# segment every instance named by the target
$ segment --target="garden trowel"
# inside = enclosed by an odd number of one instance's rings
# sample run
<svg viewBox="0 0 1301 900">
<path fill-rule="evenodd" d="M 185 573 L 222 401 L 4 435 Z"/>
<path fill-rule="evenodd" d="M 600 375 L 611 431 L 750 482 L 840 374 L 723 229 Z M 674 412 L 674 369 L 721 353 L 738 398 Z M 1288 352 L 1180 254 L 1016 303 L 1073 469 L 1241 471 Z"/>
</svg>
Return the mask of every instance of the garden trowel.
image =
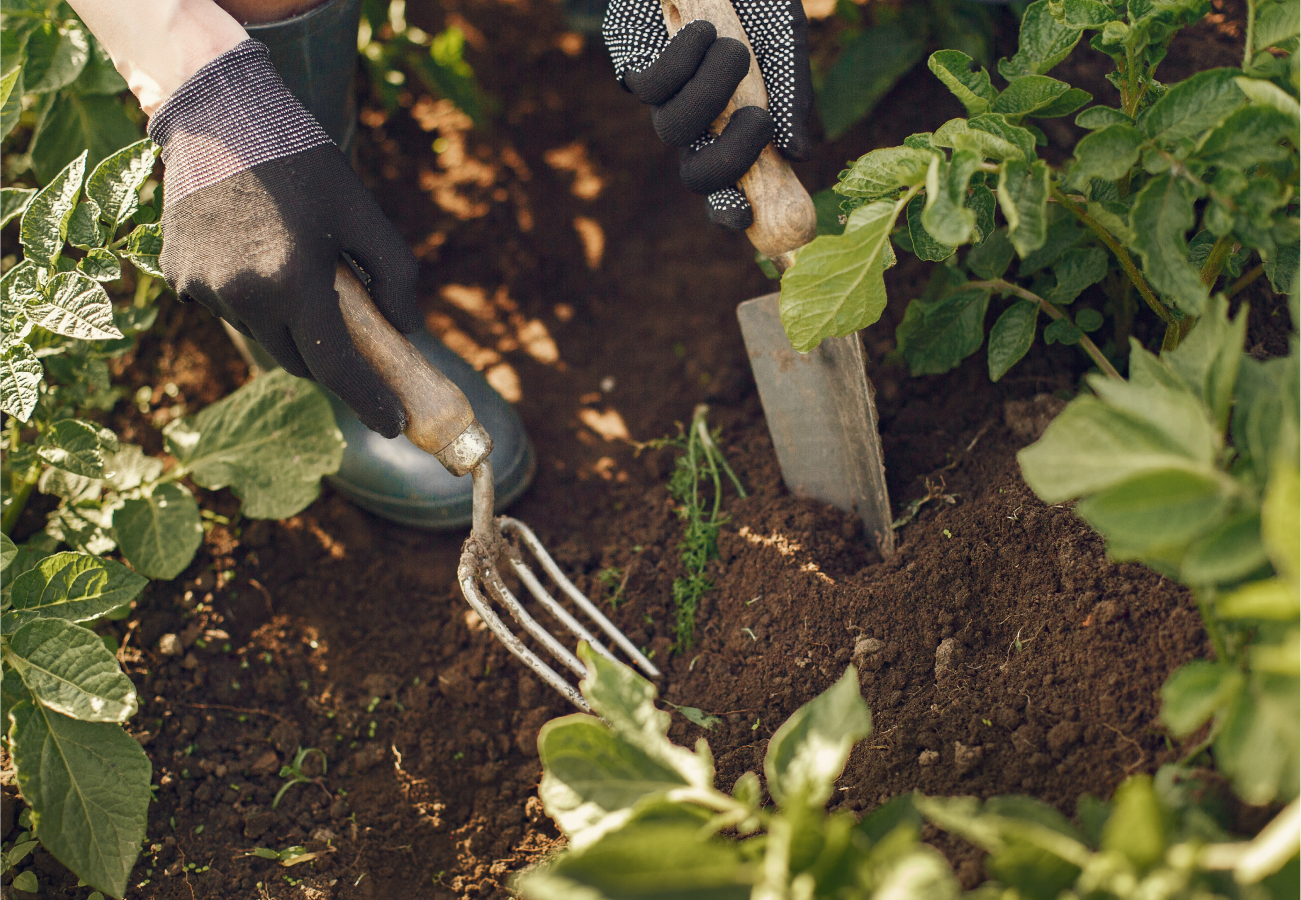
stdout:
<svg viewBox="0 0 1301 900">
<path fill-rule="evenodd" d="M 744 302 L 737 307 L 742 333 L 784 480 L 791 494 L 814 498 L 861 517 L 869 537 L 884 557 L 893 555 L 895 547 L 873 391 L 866 376 L 864 347 L 858 334 L 826 339 L 810 353 L 798 353 L 791 345 L 780 319 L 778 292 Z M 816 214 L 812 198 L 771 143 L 739 183 L 754 211 L 754 222 L 746 233 L 753 245 L 783 273 L 793 263 L 795 252 L 816 237 Z M 718 34 L 750 45 L 730 0 L 661 0 L 669 35 L 695 19 L 713 22 Z M 735 109 L 747 106 L 767 107 L 767 93 L 752 50 L 750 69 L 712 130 L 720 133 Z"/>
</svg>

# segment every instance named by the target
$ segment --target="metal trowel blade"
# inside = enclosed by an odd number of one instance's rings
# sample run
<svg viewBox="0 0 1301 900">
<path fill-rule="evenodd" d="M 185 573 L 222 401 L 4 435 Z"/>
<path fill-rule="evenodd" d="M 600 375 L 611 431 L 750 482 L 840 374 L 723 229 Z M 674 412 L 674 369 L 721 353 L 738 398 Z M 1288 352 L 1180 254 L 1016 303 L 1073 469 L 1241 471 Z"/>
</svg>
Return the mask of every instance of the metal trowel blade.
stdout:
<svg viewBox="0 0 1301 900">
<path fill-rule="evenodd" d="M 873 391 L 866 375 L 864 348 L 859 334 L 825 340 L 809 354 L 794 351 L 780 321 L 779 294 L 775 293 L 741 303 L 736 312 L 785 484 L 793 495 L 816 499 L 860 516 L 870 538 L 884 557 L 893 556 L 895 544 Z"/>
</svg>

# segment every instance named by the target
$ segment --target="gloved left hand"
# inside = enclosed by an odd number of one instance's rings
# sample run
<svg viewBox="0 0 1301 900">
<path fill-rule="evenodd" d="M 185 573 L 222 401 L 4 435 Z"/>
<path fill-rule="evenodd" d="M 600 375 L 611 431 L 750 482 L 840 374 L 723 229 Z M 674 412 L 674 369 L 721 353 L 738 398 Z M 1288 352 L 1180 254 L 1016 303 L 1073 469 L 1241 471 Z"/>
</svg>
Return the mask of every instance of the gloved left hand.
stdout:
<svg viewBox="0 0 1301 900">
<path fill-rule="evenodd" d="M 322 128 L 288 90 L 272 66 L 266 46 L 247 40 L 208 63 L 175 91 L 150 118 L 149 134 L 161 147 L 165 167 L 162 272 L 183 300 L 196 300 L 260 344 L 291 374 L 315 379 L 342 399 L 368 428 L 394 438 L 407 424 L 401 402 L 356 350 L 346 328 L 333 285 L 338 259 L 345 253 L 369 276 L 369 291 L 378 310 L 400 331 L 411 334 L 424 324 L 415 300 L 417 266 L 414 256 Z"/>
<path fill-rule="evenodd" d="M 753 210 L 735 183 L 752 165 L 769 141 L 789 160 L 807 159 L 811 144 L 807 128 L 812 102 L 807 20 L 800 0 L 731 0 L 753 50 L 768 93 L 768 111 L 753 106 L 737 110 L 727 128 L 716 138 L 708 127 L 723 110 L 748 69 L 749 57 L 740 42 L 718 37 L 712 23 L 692 20 L 670 39 L 659 0 L 611 0 L 602 31 L 620 82 L 644 102 L 656 107 L 652 117 L 658 135 L 667 143 L 682 147 L 681 176 L 688 189 L 707 195 L 710 220 L 733 229 L 745 229 L 753 222 Z"/>
</svg>

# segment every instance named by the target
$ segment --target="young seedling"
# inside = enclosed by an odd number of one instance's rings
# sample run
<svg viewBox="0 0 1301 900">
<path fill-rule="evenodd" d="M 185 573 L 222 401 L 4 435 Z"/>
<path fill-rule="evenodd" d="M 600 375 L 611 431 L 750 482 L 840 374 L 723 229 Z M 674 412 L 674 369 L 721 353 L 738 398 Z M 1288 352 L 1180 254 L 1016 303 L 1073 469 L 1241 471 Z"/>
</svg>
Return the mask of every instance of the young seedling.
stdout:
<svg viewBox="0 0 1301 900">
<path fill-rule="evenodd" d="M 737 477 L 725 460 L 706 424 L 708 406 L 701 404 L 694 410 L 691 426 L 677 437 L 648 442 L 644 445 L 652 448 L 673 447 L 686 451 L 677 459 L 675 470 L 668 484 L 669 493 L 679 503 L 678 514 L 687 524 L 679 548 L 686 576 L 674 580 L 672 590 L 676 611 L 675 646 L 682 651 L 694 644 L 696 613 L 701 597 L 714 586 L 704 573 L 707 563 L 718 556 L 717 539 L 721 526 L 728 520 L 721 514 L 722 492 L 722 473 L 726 473 L 742 499 L 748 496 Z M 701 482 L 707 478 L 712 484 L 712 498 L 708 501 L 702 496 Z"/>
<path fill-rule="evenodd" d="M 316 784 L 329 796 L 329 792 L 323 784 L 323 777 L 328 767 L 328 761 L 322 750 L 315 748 L 304 748 L 298 747 L 292 762 L 282 767 L 279 773 L 279 777 L 287 779 L 273 799 L 272 808 L 276 809 L 284 794 L 292 787 L 298 784 Z M 314 778 L 305 774 L 302 767 L 311 753 L 319 754 L 322 767 L 322 775 Z"/>
<path fill-rule="evenodd" d="M 627 576 L 623 570 L 617 567 L 611 566 L 600 571 L 596 576 L 603 586 L 612 592 L 608 600 L 612 609 L 616 609 L 623 600 L 623 592 L 626 585 Z"/>
</svg>

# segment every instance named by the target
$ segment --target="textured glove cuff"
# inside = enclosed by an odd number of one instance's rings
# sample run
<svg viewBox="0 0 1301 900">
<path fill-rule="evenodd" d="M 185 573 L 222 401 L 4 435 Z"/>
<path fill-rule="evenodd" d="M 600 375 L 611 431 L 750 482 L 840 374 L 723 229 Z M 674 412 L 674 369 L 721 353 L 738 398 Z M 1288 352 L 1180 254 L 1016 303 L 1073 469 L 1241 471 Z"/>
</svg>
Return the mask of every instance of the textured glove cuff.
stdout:
<svg viewBox="0 0 1301 900">
<path fill-rule="evenodd" d="M 169 203 L 265 162 L 331 143 L 329 136 L 287 88 L 270 61 L 268 47 L 250 38 L 208 63 L 180 87 L 151 117 L 147 134 L 161 147 L 166 172 L 166 195 Z"/>
</svg>

